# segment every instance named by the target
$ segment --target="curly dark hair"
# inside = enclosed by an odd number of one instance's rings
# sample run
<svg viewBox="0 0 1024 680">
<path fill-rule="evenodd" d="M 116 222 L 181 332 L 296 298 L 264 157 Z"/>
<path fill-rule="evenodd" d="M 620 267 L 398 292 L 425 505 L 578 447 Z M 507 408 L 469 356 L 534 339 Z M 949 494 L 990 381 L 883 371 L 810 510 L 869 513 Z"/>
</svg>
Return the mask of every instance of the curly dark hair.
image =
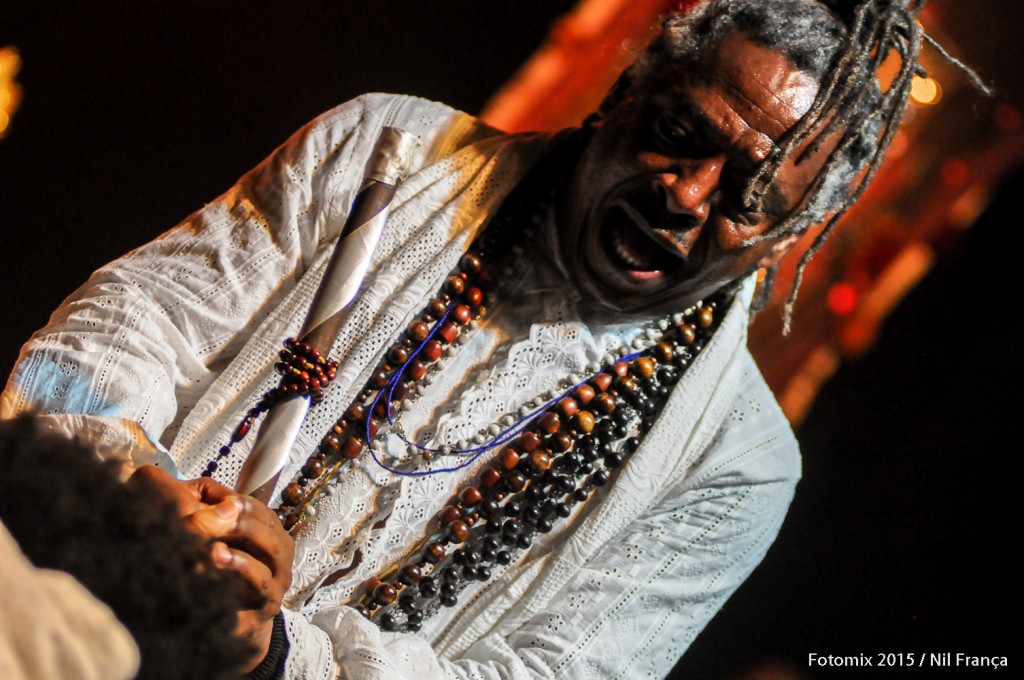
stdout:
<svg viewBox="0 0 1024 680">
<path fill-rule="evenodd" d="M 206 542 L 186 529 L 170 501 L 163 498 L 149 480 L 134 478 L 128 483 L 119 482 L 116 463 L 99 461 L 90 445 L 45 431 L 31 415 L 0 422 L 0 517 L 34 566 L 67 571 L 110 608 L 133 636 L 142 655 L 139 677 L 149 680 L 177 680 L 190 677 L 218 680 L 243 677 L 240 668 L 255 650 L 234 633 L 241 598 L 240 581 L 213 567 Z"/>
</svg>

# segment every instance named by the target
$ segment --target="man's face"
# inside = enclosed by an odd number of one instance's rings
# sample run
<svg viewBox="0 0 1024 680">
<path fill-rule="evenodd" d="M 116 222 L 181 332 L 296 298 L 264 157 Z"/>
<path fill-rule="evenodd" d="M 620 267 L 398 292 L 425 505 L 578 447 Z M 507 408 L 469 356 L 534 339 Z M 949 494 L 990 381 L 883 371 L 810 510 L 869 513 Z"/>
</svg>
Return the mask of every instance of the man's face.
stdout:
<svg viewBox="0 0 1024 680">
<path fill-rule="evenodd" d="M 743 209 L 742 192 L 757 165 L 771 154 L 781 138 L 811 106 L 819 85 L 811 75 L 794 68 L 786 58 L 735 33 L 727 36 L 696 65 L 665 64 L 609 112 L 584 151 L 561 208 L 564 256 L 582 295 L 602 307 L 622 312 L 665 313 L 682 309 L 753 269 L 775 263 L 797 239 L 793 236 L 748 245 L 749 240 L 764 233 L 802 203 L 806 189 L 826 159 L 830 144 L 797 166 L 790 156 L 765 194 L 761 211 L 754 214 Z"/>
</svg>

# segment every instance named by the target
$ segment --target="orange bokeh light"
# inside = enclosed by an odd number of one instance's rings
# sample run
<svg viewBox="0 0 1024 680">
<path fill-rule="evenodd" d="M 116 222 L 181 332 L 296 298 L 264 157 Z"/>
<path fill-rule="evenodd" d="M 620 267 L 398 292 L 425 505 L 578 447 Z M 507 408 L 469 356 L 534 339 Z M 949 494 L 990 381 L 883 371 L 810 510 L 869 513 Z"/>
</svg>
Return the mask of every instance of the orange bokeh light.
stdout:
<svg viewBox="0 0 1024 680">
<path fill-rule="evenodd" d="M 837 315 L 842 316 L 850 313 L 857 307 L 858 295 L 854 286 L 846 282 L 839 282 L 831 286 L 827 294 L 827 302 L 830 309 Z"/>
</svg>

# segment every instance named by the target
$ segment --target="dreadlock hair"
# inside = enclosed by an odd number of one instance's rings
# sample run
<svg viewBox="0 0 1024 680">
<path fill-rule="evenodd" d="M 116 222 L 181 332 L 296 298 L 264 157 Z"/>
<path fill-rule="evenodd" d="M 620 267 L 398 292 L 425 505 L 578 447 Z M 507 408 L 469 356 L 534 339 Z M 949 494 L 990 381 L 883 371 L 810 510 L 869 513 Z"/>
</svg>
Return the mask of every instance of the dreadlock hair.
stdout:
<svg viewBox="0 0 1024 680">
<path fill-rule="evenodd" d="M 979 90 L 990 92 L 974 72 L 925 35 L 916 20 L 926 0 L 712 0 L 694 11 L 669 15 L 663 20 L 662 30 L 635 64 L 625 71 L 600 109 L 608 110 L 633 87 L 642 87 L 646 77 L 666 61 L 697 64 L 701 55 L 732 31 L 739 31 L 754 42 L 786 56 L 795 67 L 816 77 L 820 89 L 811 107 L 751 175 L 742 194 L 745 209 L 759 210 L 766 192 L 788 158 L 798 163 L 819 150 L 824 141 L 838 135 L 838 141 L 809 187 L 800 206 L 765 233 L 750 240 L 749 245 L 805 232 L 812 224 L 823 222 L 825 226 L 799 260 L 792 287 L 783 309 L 784 335 L 789 333 L 795 301 L 808 262 L 829 237 L 837 223 L 862 194 L 879 167 L 904 115 L 914 75 L 926 75 L 918 61 L 922 40 L 928 41 L 948 60 L 966 73 Z M 880 66 L 893 52 L 899 57 L 899 71 L 884 90 L 877 77 Z M 767 302 L 775 272 L 773 267 L 765 278 L 760 305 Z M 797 149 L 810 139 L 809 145 L 797 156 Z"/>
<path fill-rule="evenodd" d="M 186 529 L 170 501 L 164 501 L 151 481 L 137 476 L 125 484 L 118 480 L 116 462 L 99 460 L 91 447 L 44 430 L 32 415 L 0 422 L 0 518 L 34 566 L 67 571 L 114 612 L 139 646 L 141 665 L 137 679 L 172 680 L 189 677 L 223 680 L 243 677 L 240 668 L 255 650 L 234 633 L 242 595 L 239 580 L 213 566 L 207 543 Z"/>
</svg>

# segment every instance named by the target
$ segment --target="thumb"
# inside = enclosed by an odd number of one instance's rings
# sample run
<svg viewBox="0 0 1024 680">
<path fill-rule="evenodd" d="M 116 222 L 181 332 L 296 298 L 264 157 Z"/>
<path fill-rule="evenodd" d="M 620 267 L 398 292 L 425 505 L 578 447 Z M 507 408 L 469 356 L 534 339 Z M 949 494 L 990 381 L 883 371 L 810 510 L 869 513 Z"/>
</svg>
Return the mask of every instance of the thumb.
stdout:
<svg viewBox="0 0 1024 680">
<path fill-rule="evenodd" d="M 215 539 L 229 534 L 236 528 L 241 508 L 241 501 L 235 496 L 222 501 L 218 504 L 202 508 L 189 516 L 188 522 L 192 530 L 206 537 Z"/>
</svg>

